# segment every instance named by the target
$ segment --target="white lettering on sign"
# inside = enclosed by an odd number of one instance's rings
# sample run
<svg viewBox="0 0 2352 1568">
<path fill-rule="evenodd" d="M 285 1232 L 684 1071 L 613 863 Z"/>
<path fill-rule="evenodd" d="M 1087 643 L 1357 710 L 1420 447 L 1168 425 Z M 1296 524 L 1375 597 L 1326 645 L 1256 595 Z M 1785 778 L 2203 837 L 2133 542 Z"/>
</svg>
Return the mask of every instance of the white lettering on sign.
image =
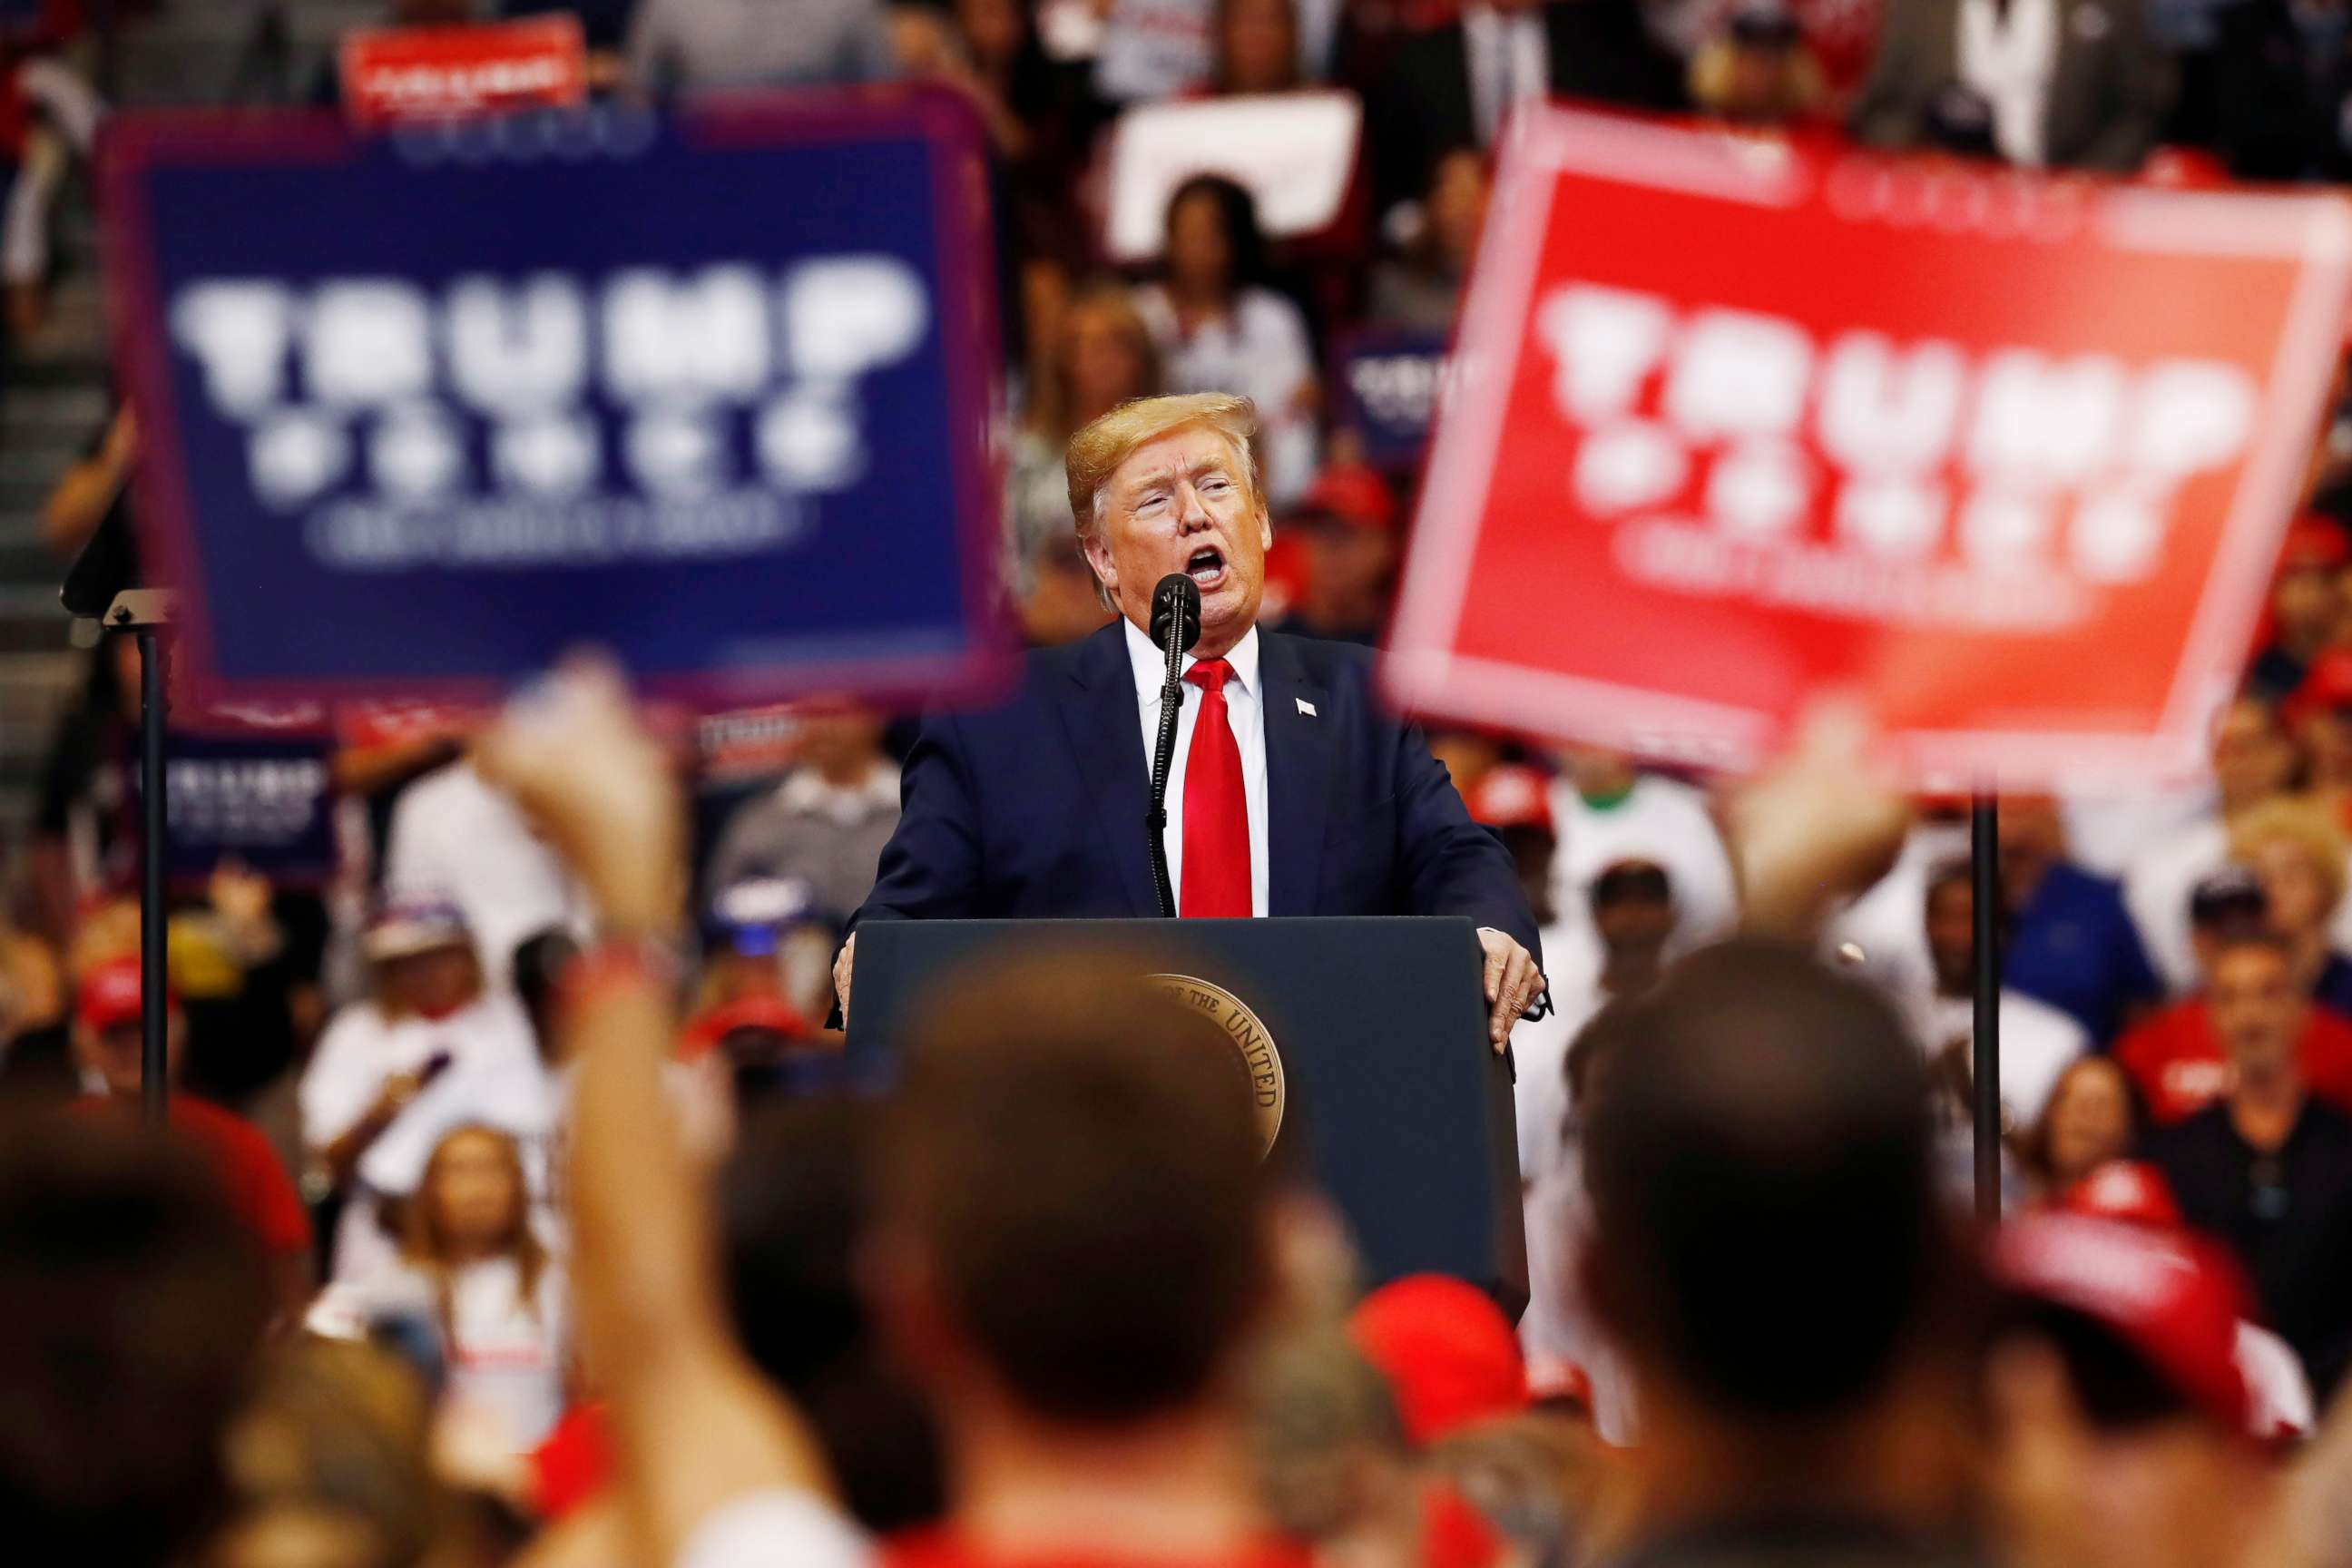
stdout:
<svg viewBox="0 0 2352 1568">
<path fill-rule="evenodd" d="M 313 759 L 227 760 L 173 758 L 166 764 L 166 795 L 175 839 L 198 844 L 229 843 L 252 847 L 292 842 L 313 825 L 329 784 L 326 763 Z"/>
<path fill-rule="evenodd" d="M 402 564 L 528 557 L 558 542 L 555 507 L 620 490 L 589 532 L 614 550 L 761 548 L 806 525 L 808 500 L 854 486 L 870 468 L 859 380 L 918 353 L 935 325 L 923 280 L 908 265 L 885 255 L 817 257 L 778 271 L 743 262 L 684 271 L 633 267 L 593 280 L 548 271 L 514 279 L 468 273 L 438 289 L 391 278 L 337 278 L 306 289 L 238 278 L 198 280 L 177 290 L 168 310 L 172 339 L 194 364 L 210 410 L 246 432 L 248 479 L 262 505 L 282 513 L 310 513 L 303 537 L 341 564 Z M 732 503 L 702 525 L 677 512 L 723 500 Z M 554 531 L 535 544 L 516 535 L 540 526 Z M 468 517 L 487 537 L 467 542 Z M 423 511 L 451 512 L 427 527 Z"/>
<path fill-rule="evenodd" d="M 1751 595 L 1872 618 L 1961 619 L 1988 625 L 2054 624 L 2086 613 L 2088 589 L 2144 581 L 2157 570 L 2179 487 L 2238 461 L 2252 434 L 2258 388 L 2241 369 L 2222 363 L 2178 358 L 2134 367 L 2104 353 L 2062 357 L 2018 347 L 1975 354 L 1943 340 L 1899 342 L 1879 332 L 1848 331 L 1822 342 L 1795 321 L 1714 307 L 1685 312 L 1655 295 L 1579 283 L 1554 289 L 1533 312 L 1534 332 L 1550 355 L 1552 404 L 1581 433 L 1567 466 L 1567 486 L 1587 515 L 1634 527 L 1617 552 L 1630 572 L 1690 592 Z M 1727 558 L 1724 551 L 1758 545 L 1811 553 L 1803 562 Z M 2038 572 L 2051 582 L 2026 593 L 2018 584 Z"/>
<path fill-rule="evenodd" d="M 559 55 L 540 58 L 446 64 L 419 63 L 369 71 L 362 84 L 368 96 L 386 110 L 487 103 L 517 97 L 541 98 L 567 87 L 574 75 L 573 62 Z"/>
</svg>

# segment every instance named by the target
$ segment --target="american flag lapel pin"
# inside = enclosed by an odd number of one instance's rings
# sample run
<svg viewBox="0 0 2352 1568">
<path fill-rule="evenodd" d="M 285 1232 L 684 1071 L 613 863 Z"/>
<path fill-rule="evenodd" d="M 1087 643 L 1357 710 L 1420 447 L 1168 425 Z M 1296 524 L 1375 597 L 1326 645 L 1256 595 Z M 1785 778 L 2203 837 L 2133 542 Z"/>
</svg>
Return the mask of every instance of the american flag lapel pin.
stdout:
<svg viewBox="0 0 2352 1568">
<path fill-rule="evenodd" d="M 1316 706 L 1303 698 L 1295 699 L 1298 713 L 1310 718 L 1318 717 Z"/>
</svg>

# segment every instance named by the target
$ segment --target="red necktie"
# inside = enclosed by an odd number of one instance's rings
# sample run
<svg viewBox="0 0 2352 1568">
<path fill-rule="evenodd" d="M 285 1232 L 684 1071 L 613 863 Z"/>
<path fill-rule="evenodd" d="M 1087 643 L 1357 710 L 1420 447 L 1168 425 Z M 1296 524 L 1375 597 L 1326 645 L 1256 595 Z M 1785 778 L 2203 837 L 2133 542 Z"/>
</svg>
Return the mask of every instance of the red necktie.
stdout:
<svg viewBox="0 0 2352 1568">
<path fill-rule="evenodd" d="M 1234 671 L 1224 659 L 1195 661 L 1184 679 L 1202 690 L 1202 699 L 1187 759 L 1183 805 L 1183 831 L 1179 911 L 1185 918 L 1250 917 L 1253 913 L 1249 825 L 1240 752 L 1230 724 L 1223 686 Z"/>
</svg>

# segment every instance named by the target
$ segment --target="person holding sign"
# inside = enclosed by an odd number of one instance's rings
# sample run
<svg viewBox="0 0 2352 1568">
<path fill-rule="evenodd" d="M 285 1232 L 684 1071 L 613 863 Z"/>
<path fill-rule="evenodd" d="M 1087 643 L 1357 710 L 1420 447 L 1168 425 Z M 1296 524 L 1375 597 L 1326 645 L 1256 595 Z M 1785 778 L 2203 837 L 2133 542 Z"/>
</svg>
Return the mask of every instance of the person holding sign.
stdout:
<svg viewBox="0 0 2352 1568">
<path fill-rule="evenodd" d="M 1370 650 L 1259 630 L 1256 624 L 1271 531 L 1255 455 L 1256 411 L 1245 397 L 1205 394 L 1130 401 L 1085 426 L 1069 442 L 1066 467 L 1073 513 L 1101 595 L 1121 618 L 1077 643 L 1029 654 L 1021 688 L 993 711 L 930 715 L 905 766 L 901 817 L 835 964 L 836 991 L 849 1007 L 856 926 L 891 918 L 1142 917 L 1157 912 L 1144 826 L 1164 656 L 1147 633 L 1159 584 L 1180 574 L 1198 594 L 1199 634 L 1187 657 L 1163 841 L 1180 916 L 1465 915 L 1480 928 L 1492 1039 L 1498 1047 L 1543 991 L 1537 930 L 1508 854 L 1469 814 L 1419 731 L 1374 702 Z"/>
</svg>

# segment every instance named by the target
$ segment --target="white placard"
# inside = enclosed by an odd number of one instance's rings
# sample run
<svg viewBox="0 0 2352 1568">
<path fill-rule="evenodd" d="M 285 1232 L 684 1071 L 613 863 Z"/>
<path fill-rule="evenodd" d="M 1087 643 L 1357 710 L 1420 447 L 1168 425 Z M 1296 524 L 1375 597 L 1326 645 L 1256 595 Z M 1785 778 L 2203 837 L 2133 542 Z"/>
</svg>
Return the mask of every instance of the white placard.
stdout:
<svg viewBox="0 0 2352 1568">
<path fill-rule="evenodd" d="M 1351 92 L 1320 91 L 1150 104 L 1126 111 L 1114 128 L 1108 150 L 1110 203 L 1106 216 L 1106 249 L 1116 261 L 1133 264 L 1158 256 L 1162 247 L 1167 202 L 1182 181 L 1201 174 L 1223 174 L 1249 189 L 1256 199 L 1261 226 L 1269 238 L 1317 234 L 1337 221 L 1346 201 L 1362 133 L 1362 105 Z"/>
</svg>

